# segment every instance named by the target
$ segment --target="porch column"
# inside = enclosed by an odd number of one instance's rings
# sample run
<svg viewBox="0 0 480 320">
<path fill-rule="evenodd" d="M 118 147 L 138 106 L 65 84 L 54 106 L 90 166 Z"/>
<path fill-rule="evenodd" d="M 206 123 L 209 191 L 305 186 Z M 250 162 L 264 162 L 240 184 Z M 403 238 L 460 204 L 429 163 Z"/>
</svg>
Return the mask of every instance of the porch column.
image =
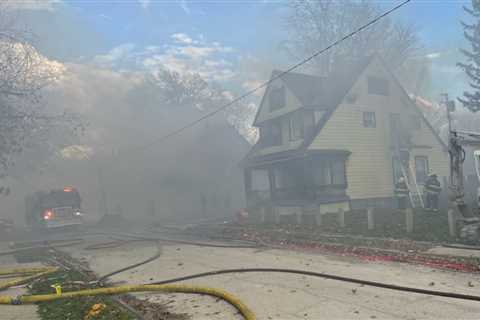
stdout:
<svg viewBox="0 0 480 320">
<path fill-rule="evenodd" d="M 322 224 L 322 214 L 320 208 L 320 207 L 319 205 L 317 212 L 314 211 L 314 215 L 316 224 L 317 226 L 321 226 Z"/>
<path fill-rule="evenodd" d="M 411 208 L 407 208 L 406 210 L 405 208 L 406 224 L 406 231 L 407 233 L 411 233 L 413 232 L 414 222 L 414 218 L 413 209 Z"/>
<path fill-rule="evenodd" d="M 341 228 L 344 228 L 345 226 L 345 212 L 343 208 L 342 208 L 338 210 L 338 223 Z"/>
<path fill-rule="evenodd" d="M 367 226 L 368 230 L 373 230 L 375 228 L 374 213 L 374 209 L 372 208 L 368 208 L 367 211 Z"/>
<path fill-rule="evenodd" d="M 297 225 L 301 225 L 302 223 L 302 219 L 304 211 L 304 208 L 303 207 L 299 209 L 296 213 L 296 219 Z"/>
<path fill-rule="evenodd" d="M 274 216 L 274 221 L 276 225 L 280 224 L 280 214 L 278 208 L 274 207 L 272 207 L 272 209 Z"/>
<path fill-rule="evenodd" d="M 455 214 L 454 210 L 450 208 L 447 213 L 448 217 L 449 232 L 450 236 L 455 237 L 456 237 L 456 221 Z"/>
<path fill-rule="evenodd" d="M 265 206 L 261 206 L 260 209 L 260 222 L 264 224 L 266 221 L 266 208 Z"/>
</svg>

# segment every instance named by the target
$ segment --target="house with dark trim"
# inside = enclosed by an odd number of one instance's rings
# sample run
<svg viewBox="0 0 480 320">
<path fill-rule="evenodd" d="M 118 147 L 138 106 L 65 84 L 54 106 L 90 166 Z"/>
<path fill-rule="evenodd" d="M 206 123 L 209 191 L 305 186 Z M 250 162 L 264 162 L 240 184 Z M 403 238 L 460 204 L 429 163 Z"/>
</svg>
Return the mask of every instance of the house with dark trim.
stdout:
<svg viewBox="0 0 480 320">
<path fill-rule="evenodd" d="M 273 80 L 266 89 L 253 124 L 259 131 L 259 139 L 243 160 L 247 206 L 252 212 L 256 210 L 277 215 L 310 212 L 325 213 L 372 208 L 395 208 L 394 185 L 400 176 L 405 176 L 412 188 L 420 192 L 428 172 L 435 171 L 441 179 L 449 175 L 449 167 L 447 147 L 380 56 L 373 56 L 344 67 L 325 77 L 296 73 L 287 73 L 278 78 L 279 71 L 272 71 Z"/>
</svg>

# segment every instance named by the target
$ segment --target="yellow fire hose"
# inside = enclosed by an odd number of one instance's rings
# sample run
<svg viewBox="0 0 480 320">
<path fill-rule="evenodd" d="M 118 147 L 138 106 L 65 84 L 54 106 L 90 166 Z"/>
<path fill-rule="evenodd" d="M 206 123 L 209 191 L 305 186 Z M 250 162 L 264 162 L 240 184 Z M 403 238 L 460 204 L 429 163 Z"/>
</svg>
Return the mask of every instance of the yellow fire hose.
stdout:
<svg viewBox="0 0 480 320">
<path fill-rule="evenodd" d="M 33 280 L 46 275 L 54 272 L 58 270 L 58 268 L 52 267 L 35 267 L 33 268 L 18 268 L 6 269 L 0 270 L 0 276 L 21 277 L 16 279 L 0 284 L 0 290 L 3 290 L 13 286 L 21 285 L 29 282 Z"/>
<path fill-rule="evenodd" d="M 222 290 L 199 286 L 177 285 L 134 285 L 130 286 L 122 286 L 105 288 L 89 289 L 62 293 L 57 287 L 57 294 L 33 295 L 28 295 L 16 297 L 6 296 L 0 296 L 0 304 L 18 305 L 23 304 L 27 304 L 50 301 L 69 298 L 73 298 L 83 296 L 106 295 L 114 295 L 135 292 L 167 292 L 204 294 L 220 298 L 235 307 L 246 320 L 255 320 L 256 318 L 253 312 L 237 298 L 229 293 Z"/>
</svg>

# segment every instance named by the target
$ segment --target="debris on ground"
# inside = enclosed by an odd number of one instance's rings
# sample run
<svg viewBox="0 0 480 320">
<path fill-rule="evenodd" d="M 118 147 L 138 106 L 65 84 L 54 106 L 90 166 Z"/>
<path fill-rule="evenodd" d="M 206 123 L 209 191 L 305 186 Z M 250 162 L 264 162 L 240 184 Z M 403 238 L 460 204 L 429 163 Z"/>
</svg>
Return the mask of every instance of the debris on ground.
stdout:
<svg viewBox="0 0 480 320">
<path fill-rule="evenodd" d="M 42 302 L 38 304 L 38 313 L 41 319 L 48 320 L 76 320 L 80 319 L 93 320 L 131 320 L 135 319 L 131 314 L 121 309 L 107 296 L 89 296 L 72 299 L 64 299 L 47 302 Z M 63 292 L 79 290 L 85 287 L 81 285 L 74 285 L 75 283 L 84 282 L 85 277 L 78 272 L 72 270 L 68 271 L 59 270 L 48 277 L 44 279 L 40 279 L 33 283 L 31 290 L 31 294 L 52 294 L 55 290 L 50 286 L 57 283 L 69 283 L 69 286 L 62 286 Z M 88 318 L 87 317 L 95 305 L 101 312 L 92 315 Z M 105 306 L 100 308 L 98 306 Z"/>
<path fill-rule="evenodd" d="M 267 226 L 254 224 L 243 226 L 225 224 L 217 226 L 213 225 L 208 227 L 204 225 L 188 229 L 185 234 L 190 236 L 205 237 L 213 240 L 246 241 L 254 242 L 268 247 L 301 251 L 315 252 L 325 254 L 332 254 L 344 256 L 352 256 L 367 261 L 403 262 L 422 265 L 434 268 L 468 272 L 480 272 L 480 258 L 474 257 L 463 257 L 439 255 L 425 252 L 438 244 L 427 242 L 404 239 L 380 238 L 339 234 L 328 234 L 321 230 L 300 226 Z"/>
<path fill-rule="evenodd" d="M 175 314 L 168 311 L 166 305 L 158 303 L 144 302 L 128 295 L 121 296 L 123 302 L 133 309 L 128 309 L 112 297 L 99 295 L 100 296 L 90 296 L 78 297 L 74 299 L 64 299 L 38 303 L 38 313 L 41 319 L 50 320 L 76 320 L 80 319 L 87 320 L 129 320 L 138 319 L 132 310 L 139 313 L 147 320 L 178 320 L 189 319 L 183 314 Z M 85 261 L 78 261 L 66 253 L 56 250 L 48 250 L 47 255 L 48 259 L 66 267 L 53 273 L 46 278 L 39 279 L 32 284 L 30 288 L 30 294 L 48 294 L 55 293 L 55 289 L 53 286 L 60 284 L 63 292 L 73 291 L 96 288 L 95 275 L 90 269 L 88 265 Z M 39 260 L 38 256 L 34 259 Z"/>
<path fill-rule="evenodd" d="M 191 318 L 187 313 L 179 314 L 171 313 L 165 305 L 157 303 L 151 302 L 145 299 L 139 299 L 135 297 L 131 296 L 123 296 L 122 300 L 141 314 L 145 320 L 186 320 Z"/>
<path fill-rule="evenodd" d="M 106 304 L 102 303 L 95 303 L 97 304 L 93 304 L 91 308 L 86 315 L 85 314 L 84 320 L 91 320 L 95 318 L 106 308 Z"/>
</svg>

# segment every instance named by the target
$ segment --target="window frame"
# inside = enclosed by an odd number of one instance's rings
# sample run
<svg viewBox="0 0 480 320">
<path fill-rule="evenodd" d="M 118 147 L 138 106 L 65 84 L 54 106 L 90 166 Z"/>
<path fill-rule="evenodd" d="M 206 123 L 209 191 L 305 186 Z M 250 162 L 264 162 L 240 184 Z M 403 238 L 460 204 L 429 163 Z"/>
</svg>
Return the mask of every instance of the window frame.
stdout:
<svg viewBox="0 0 480 320">
<path fill-rule="evenodd" d="M 302 112 L 300 111 L 296 111 L 298 112 L 293 112 L 288 119 L 289 131 L 289 141 L 294 141 L 303 140 L 305 135 L 305 129 L 304 116 Z M 298 138 L 295 134 L 295 123 L 296 123 L 298 127 L 299 133 Z"/>
<path fill-rule="evenodd" d="M 415 177 L 417 184 L 424 184 L 428 176 L 429 169 L 429 163 L 428 156 L 419 155 L 414 157 L 415 171 Z M 425 165 L 425 170 L 423 180 L 419 180 L 417 166 L 417 160 L 423 160 Z"/>
<path fill-rule="evenodd" d="M 368 94 L 372 95 L 385 96 L 389 96 L 390 94 L 390 84 L 389 80 L 383 77 L 375 76 L 372 75 L 367 77 L 367 90 Z"/>
<path fill-rule="evenodd" d="M 267 148 L 268 147 L 279 146 L 283 144 L 282 129 L 282 123 L 279 121 L 275 120 L 271 120 L 264 125 L 260 128 L 260 136 L 259 140 L 262 146 L 263 147 Z M 273 134 L 275 130 L 279 129 L 279 133 L 277 137 L 278 141 L 275 140 L 275 135 Z"/>
<path fill-rule="evenodd" d="M 312 158 L 312 183 L 315 188 L 326 188 L 330 187 L 345 188 L 347 187 L 346 159 L 343 157 L 327 157 L 323 158 Z M 338 178 L 334 169 L 335 165 L 340 161 L 342 162 L 342 175 L 341 179 L 344 183 L 335 183 Z M 326 178 L 330 181 L 320 184 L 316 178 L 317 170 L 321 170 L 322 178 Z M 326 171 L 329 175 L 324 175 Z M 320 166 L 316 165 L 320 164 Z M 327 171 L 324 170 L 327 169 Z"/>
<path fill-rule="evenodd" d="M 250 190 L 253 191 L 270 191 L 271 188 L 269 178 L 269 174 L 268 169 L 262 168 L 254 168 L 250 170 Z M 260 181 L 263 180 L 264 178 L 264 181 Z"/>
<path fill-rule="evenodd" d="M 392 157 L 392 171 L 393 185 L 394 185 L 398 182 L 400 177 L 404 177 L 404 175 L 401 169 L 401 164 L 400 159 L 399 159 L 396 157 Z"/>
<path fill-rule="evenodd" d="M 376 113 L 373 111 L 364 111 L 363 113 L 362 111 L 363 123 L 363 127 L 366 128 L 376 128 L 377 126 L 376 117 Z M 372 118 L 368 119 L 366 116 L 368 115 L 373 116 L 373 122 L 371 122 L 372 120 Z M 369 123 L 373 123 L 373 125 L 369 125 Z"/>
</svg>

